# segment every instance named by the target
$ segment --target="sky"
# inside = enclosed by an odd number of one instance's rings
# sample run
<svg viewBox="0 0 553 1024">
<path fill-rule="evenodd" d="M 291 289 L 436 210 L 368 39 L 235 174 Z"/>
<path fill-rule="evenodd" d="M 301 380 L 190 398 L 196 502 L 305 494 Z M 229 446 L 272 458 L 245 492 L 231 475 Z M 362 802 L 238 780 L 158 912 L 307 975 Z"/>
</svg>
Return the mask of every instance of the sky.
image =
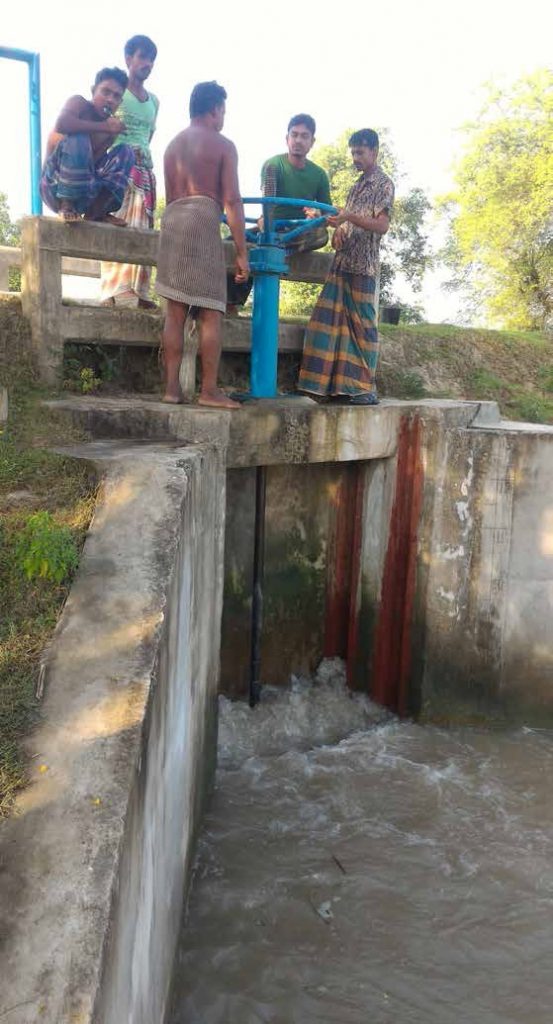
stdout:
<svg viewBox="0 0 553 1024">
<path fill-rule="evenodd" d="M 148 34 L 158 45 L 158 58 L 148 86 L 160 98 L 160 113 L 152 150 L 161 194 L 162 153 L 172 137 L 188 123 L 188 98 L 195 82 L 216 78 L 228 92 L 225 134 L 237 144 L 242 194 L 259 195 L 259 168 L 267 157 L 283 150 L 288 117 L 302 110 L 316 117 L 318 141 L 330 143 L 346 128 L 388 127 L 404 176 L 396 183 L 398 193 L 418 185 L 432 197 L 449 190 L 453 164 L 463 145 L 462 125 L 479 115 L 486 83 L 507 84 L 552 62 L 553 6 L 548 0 L 417 0 L 370 4 L 356 0 L 329 3 L 322 0 L 283 0 L 271 6 L 247 0 L 238 5 L 219 0 L 191 5 L 137 0 L 131 4 L 96 0 L 92 5 L 61 0 L 53 7 L 36 0 L 4 0 L 10 15 L 3 20 L 0 44 L 41 53 L 42 144 L 66 98 L 77 93 L 88 96 L 95 73 L 101 66 L 124 66 L 123 46 L 131 34 Z M 26 65 L 0 59 L 0 83 L 3 99 L 3 157 L 0 167 L 0 190 L 7 193 L 13 219 L 29 211 L 29 175 Z M 430 320 L 455 319 L 454 300 L 442 291 L 440 274 L 431 274 L 425 285 L 423 299 Z"/>
</svg>

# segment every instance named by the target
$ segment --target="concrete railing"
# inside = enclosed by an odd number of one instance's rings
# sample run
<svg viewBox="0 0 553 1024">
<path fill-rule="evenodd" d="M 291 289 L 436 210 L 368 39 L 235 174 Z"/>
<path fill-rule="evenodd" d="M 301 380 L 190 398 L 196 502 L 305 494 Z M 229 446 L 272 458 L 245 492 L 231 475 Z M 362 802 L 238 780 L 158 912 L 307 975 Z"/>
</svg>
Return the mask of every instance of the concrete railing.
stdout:
<svg viewBox="0 0 553 1024">
<path fill-rule="evenodd" d="M 22 265 L 22 249 L 18 247 L 0 246 L 0 293 L 9 293 L 9 270 L 14 269 L 20 269 Z M 96 260 L 62 257 L 62 275 L 92 278 L 101 278 L 101 263 Z"/>
<path fill-rule="evenodd" d="M 42 379 L 49 383 L 59 382 L 62 373 L 63 347 L 66 341 L 84 341 L 101 344 L 160 345 L 161 321 L 158 314 L 136 310 L 62 303 L 61 273 L 99 276 L 100 260 L 153 266 L 157 264 L 159 232 L 138 229 L 122 229 L 107 225 L 81 222 L 70 224 L 48 217 L 30 217 L 23 220 L 21 256 L 23 313 L 30 321 L 33 350 Z M 300 254 L 291 258 L 289 280 L 317 283 L 324 281 L 332 257 L 327 253 L 315 252 Z M 223 350 L 247 352 L 250 347 L 250 323 L 243 318 L 225 320 Z M 282 351 L 301 351 L 304 327 L 294 324 L 281 324 L 280 347 Z M 194 391 L 196 350 L 194 342 L 188 339 L 181 377 L 184 393 Z M 227 267 L 232 268 L 234 261 L 234 245 L 229 241 L 225 246 Z"/>
</svg>

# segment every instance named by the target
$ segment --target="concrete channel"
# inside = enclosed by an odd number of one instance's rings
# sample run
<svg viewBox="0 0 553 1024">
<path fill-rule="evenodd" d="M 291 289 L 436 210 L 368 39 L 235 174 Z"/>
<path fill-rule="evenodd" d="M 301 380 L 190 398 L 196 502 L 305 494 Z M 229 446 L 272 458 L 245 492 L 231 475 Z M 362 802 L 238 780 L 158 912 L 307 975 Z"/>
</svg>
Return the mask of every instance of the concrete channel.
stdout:
<svg viewBox="0 0 553 1024">
<path fill-rule="evenodd" d="M 255 467 L 267 467 L 265 614 L 260 673 L 265 681 L 284 684 L 291 672 L 311 672 L 323 656 L 346 659 L 349 685 L 398 713 L 422 722 L 550 725 L 553 718 L 553 658 L 550 635 L 553 606 L 553 428 L 501 422 L 494 403 L 440 401 L 384 402 L 376 409 L 326 408 L 301 400 L 259 403 L 232 414 L 136 399 L 68 399 L 55 405 L 91 438 L 71 452 L 99 463 L 105 481 L 78 575 L 44 663 L 43 721 L 28 742 L 35 777 L 1 832 L 2 979 L 0 1019 L 16 1024 L 164 1024 L 175 950 L 197 834 L 213 779 L 217 728 L 217 693 L 243 697 L 247 686 Z"/>
</svg>

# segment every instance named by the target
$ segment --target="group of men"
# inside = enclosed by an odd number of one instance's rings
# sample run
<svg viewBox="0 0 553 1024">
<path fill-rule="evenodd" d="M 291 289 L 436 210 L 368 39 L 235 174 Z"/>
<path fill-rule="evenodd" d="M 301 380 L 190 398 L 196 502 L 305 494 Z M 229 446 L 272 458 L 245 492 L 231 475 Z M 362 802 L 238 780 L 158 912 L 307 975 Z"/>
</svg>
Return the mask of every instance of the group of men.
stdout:
<svg viewBox="0 0 553 1024">
<path fill-rule="evenodd" d="M 223 314 L 244 302 L 251 287 L 243 206 L 239 189 L 237 148 L 223 134 L 227 93 L 216 81 L 196 84 L 190 98 L 190 125 L 171 141 L 164 156 L 166 206 L 161 223 L 156 290 L 167 302 L 162 346 L 165 376 L 164 402 L 183 402 L 179 379 L 186 319 L 191 312 L 198 321 L 202 370 L 200 405 L 233 408 L 239 406 L 217 384 Z M 80 219 L 109 222 L 117 226 L 152 227 L 157 194 L 150 146 L 160 103 L 143 85 L 151 72 L 158 50 L 147 36 L 135 36 L 124 46 L 128 74 L 117 68 L 103 68 L 96 76 L 90 101 L 78 95 L 67 101 L 49 138 L 40 191 L 46 204 L 68 222 Z M 378 166 L 378 135 L 369 128 L 353 133 L 349 141 L 353 163 L 361 175 L 348 195 L 345 207 L 325 220 L 333 230 L 331 244 L 336 254 L 306 331 L 298 389 L 308 394 L 357 405 L 377 405 L 375 374 L 378 351 L 375 304 L 380 238 L 388 230 L 394 197 L 394 185 Z M 262 194 L 305 200 L 306 206 L 292 212 L 294 219 L 313 219 L 321 214 L 308 203 L 331 203 L 329 180 L 325 170 L 307 158 L 315 139 L 315 120 L 305 113 L 291 118 L 286 135 L 287 151 L 266 161 L 262 170 Z M 102 298 L 104 303 L 149 306 L 150 268 L 102 263 Z M 321 248 L 328 242 L 328 228 L 317 225 L 290 241 L 289 249 L 306 251 Z M 224 210 L 236 251 L 234 274 L 227 276 L 220 226 Z M 289 206 L 272 207 L 272 222 L 290 218 Z"/>
</svg>

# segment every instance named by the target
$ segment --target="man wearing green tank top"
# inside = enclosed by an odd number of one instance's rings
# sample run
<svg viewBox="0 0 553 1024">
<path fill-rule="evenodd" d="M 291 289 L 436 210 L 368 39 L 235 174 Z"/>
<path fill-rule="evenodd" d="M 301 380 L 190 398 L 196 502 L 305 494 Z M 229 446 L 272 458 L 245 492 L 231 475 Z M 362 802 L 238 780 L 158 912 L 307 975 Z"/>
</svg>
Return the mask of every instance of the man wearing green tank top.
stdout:
<svg viewBox="0 0 553 1024">
<path fill-rule="evenodd" d="M 126 43 L 124 52 L 129 76 L 128 85 L 117 113 L 125 126 L 123 141 L 134 150 L 135 162 L 122 206 L 118 213 L 128 226 L 149 229 L 153 229 L 156 200 L 156 184 L 150 147 L 150 142 L 155 130 L 159 103 L 157 97 L 146 89 L 144 83 L 152 71 L 157 54 L 157 48 L 149 36 L 135 35 Z M 103 262 L 102 267 L 102 300 L 105 305 L 138 306 L 145 308 L 157 308 L 149 297 L 151 273 L 150 267 Z"/>
</svg>

